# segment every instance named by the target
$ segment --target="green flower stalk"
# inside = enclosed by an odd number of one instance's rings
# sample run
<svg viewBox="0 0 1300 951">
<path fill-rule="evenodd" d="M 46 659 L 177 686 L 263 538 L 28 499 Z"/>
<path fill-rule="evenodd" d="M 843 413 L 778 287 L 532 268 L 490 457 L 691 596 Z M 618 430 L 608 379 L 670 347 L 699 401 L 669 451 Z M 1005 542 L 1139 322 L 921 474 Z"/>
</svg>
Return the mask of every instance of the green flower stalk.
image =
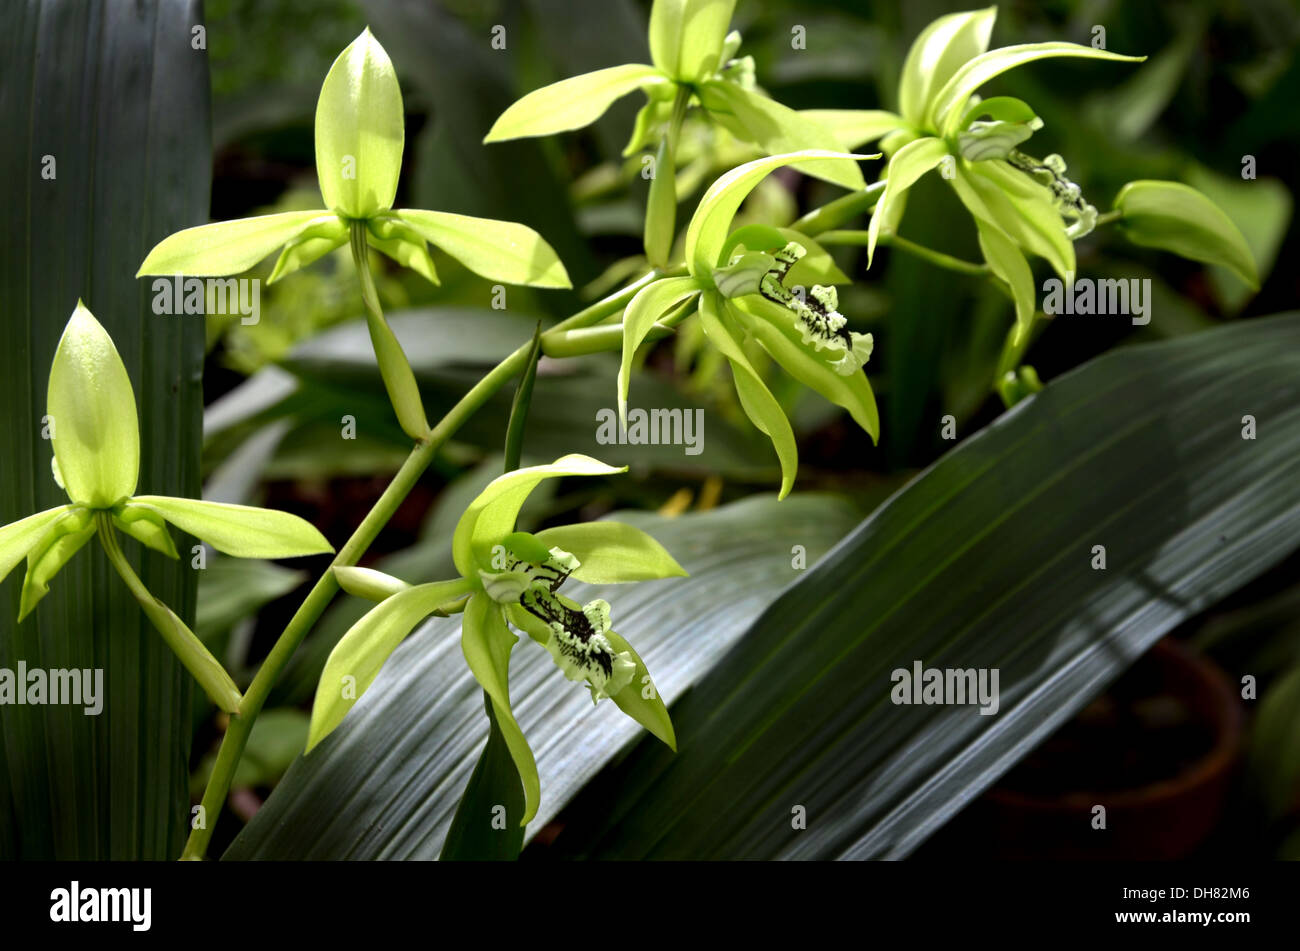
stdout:
<svg viewBox="0 0 1300 951">
<path fill-rule="evenodd" d="M 732 231 L 733 220 L 743 200 L 763 178 L 779 167 L 821 162 L 832 156 L 854 160 L 879 157 L 812 151 L 756 159 L 720 177 L 707 191 L 687 228 L 686 249 L 688 276 L 662 278 L 643 287 L 627 306 L 623 319 L 624 338 L 618 388 L 620 419 L 625 422 L 632 363 L 636 350 L 669 311 L 680 321 L 698 312 L 705 336 L 729 361 L 741 406 L 751 421 L 772 440 L 782 467 L 782 498 L 791 490 L 798 467 L 796 440 L 788 418 L 745 353 L 745 342 L 754 341 L 793 377 L 847 410 L 875 442 L 879 434 L 879 417 L 871 387 L 862 368 L 871 355 L 873 337 L 847 329 L 847 320 L 839 311 L 835 284 L 849 281 L 815 240 L 792 230 L 750 225 Z"/>
<path fill-rule="evenodd" d="M 228 713 L 238 712 L 241 695 L 228 673 L 173 611 L 147 590 L 123 553 L 116 535 L 117 530 L 174 559 L 178 557 L 167 523 L 206 541 L 219 551 L 239 557 L 276 558 L 332 552 L 331 546 L 313 526 L 293 515 L 259 508 L 161 496 L 137 495 L 140 451 L 136 406 L 129 377 L 109 335 L 79 300 L 61 338 L 51 367 L 47 401 L 53 447 L 52 474 L 71 502 L 0 528 L 0 581 L 25 557 L 28 563 L 20 600 L 20 623 L 48 592 L 48 584 L 66 562 L 97 534 L 108 558 L 160 634 L 215 703 Z"/>
<path fill-rule="evenodd" d="M 811 115 L 794 111 L 769 98 L 756 86 L 752 57 L 736 58 L 741 39 L 739 32 L 727 32 L 736 0 L 654 0 L 649 22 L 649 45 L 653 64 L 624 64 L 572 77 L 529 93 L 505 110 L 485 137 L 484 143 L 551 134 L 585 127 L 600 117 L 617 100 L 639 89 L 647 95 L 623 154 L 627 156 L 659 142 L 647 209 L 645 244 L 649 262 L 658 268 L 666 265 L 674 236 L 677 198 L 674 183 L 678 139 L 686 112 L 693 107 L 741 141 L 751 143 L 770 155 L 813 149 L 838 151 L 835 133 Z M 865 187 L 857 165 L 838 157 L 808 163 L 806 173 L 852 189 Z"/>
<path fill-rule="evenodd" d="M 280 255 L 268 282 L 273 282 L 346 244 L 350 244 L 361 281 L 368 327 L 388 393 L 404 431 L 414 439 L 424 439 L 429 426 L 409 363 L 382 314 L 369 269 L 368 248 L 376 250 L 436 284 L 439 280 L 428 246 L 438 247 L 474 272 L 492 281 L 543 288 L 570 288 L 569 277 L 555 252 L 533 229 L 521 224 L 420 209 L 393 209 L 404 146 L 404 115 L 400 87 L 388 54 L 367 29 L 338 56 L 323 82 L 315 116 L 316 168 L 325 209 L 274 214 L 189 228 L 167 237 L 151 250 L 136 275 L 188 275 L 221 276 L 241 273 L 280 248 Z"/>
<path fill-rule="evenodd" d="M 610 625 L 610 605 L 599 598 L 583 606 L 558 591 L 569 578 L 603 584 L 685 576 L 683 568 L 648 534 L 613 520 L 557 527 L 531 534 L 514 531 L 518 512 L 534 488 L 546 479 L 570 476 L 599 476 L 625 472 L 583 455 L 567 455 L 552 464 L 514 470 L 494 480 L 466 509 L 453 534 L 453 558 L 460 578 L 412 586 L 369 569 L 335 568 L 340 585 L 354 595 L 381 601 L 336 644 L 321 675 L 312 711 L 308 752 L 338 726 L 399 644 L 425 617 L 463 612 L 462 648 L 471 671 L 488 696 L 525 790 L 524 825 L 535 816 L 540 799 L 540 785 L 534 757 L 512 712 L 508 686 L 509 655 L 517 639 L 511 624 L 545 647 L 567 678 L 587 684 L 594 702 L 607 698 L 674 750 L 676 741 L 669 714 L 638 654 Z"/>
</svg>

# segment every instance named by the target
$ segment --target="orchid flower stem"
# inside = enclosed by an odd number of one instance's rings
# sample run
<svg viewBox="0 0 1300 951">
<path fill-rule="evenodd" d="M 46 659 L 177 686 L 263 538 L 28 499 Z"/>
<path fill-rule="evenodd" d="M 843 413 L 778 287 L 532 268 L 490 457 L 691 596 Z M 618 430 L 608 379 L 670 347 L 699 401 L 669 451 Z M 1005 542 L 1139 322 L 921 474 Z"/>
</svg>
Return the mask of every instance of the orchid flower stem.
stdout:
<svg viewBox="0 0 1300 951">
<path fill-rule="evenodd" d="M 397 338 L 384 318 L 369 265 L 369 252 L 365 221 L 353 220 L 350 225 L 350 245 L 361 288 L 369 333 L 386 390 L 403 431 L 414 439 L 421 439 L 428 433 L 429 427 L 413 372 Z"/>
<path fill-rule="evenodd" d="M 969 262 L 918 244 L 895 234 L 883 234 L 878 237 L 878 244 L 894 247 L 925 260 L 932 264 L 958 273 L 982 277 L 991 275 L 988 265 Z M 827 246 L 842 245 L 867 245 L 869 238 L 869 231 L 838 230 L 825 232 L 819 239 L 822 244 Z"/>
<path fill-rule="evenodd" d="M 447 861 L 472 858 L 472 852 L 461 845 L 473 839 L 469 829 L 474 821 L 475 803 L 471 792 L 481 783 L 492 787 L 492 798 L 504 805 L 508 814 L 513 813 L 512 819 L 522 817 L 526 798 L 522 780 L 517 769 L 513 765 L 507 778 L 504 771 L 492 770 L 490 760 L 494 745 L 499 749 L 507 744 L 499 728 L 490 694 L 484 688 L 482 695 L 488 726 L 487 740 L 458 804 L 445 838 L 440 860 Z M 525 429 L 541 346 L 540 324 L 512 404 L 504 450 L 503 473 L 509 473 L 518 469 L 521 459 L 522 435 Z M 503 846 L 507 855 L 517 858 L 523 842 L 523 830 L 518 821 L 512 821 Z M 582 333 L 586 330 L 574 330 L 561 333 Z"/>
<path fill-rule="evenodd" d="M 1001 353 L 994 378 L 995 382 L 1002 379 L 1006 373 L 1016 370 L 1030 344 L 1045 328 L 1050 319 L 1040 311 L 1035 314 L 1027 331 L 1016 341 L 1014 327 L 1009 331 Z"/>
<path fill-rule="evenodd" d="M 1097 218 L 1094 224 L 1094 229 L 1121 220 L 1123 216 L 1123 210 L 1116 209 L 1100 214 Z"/>
<path fill-rule="evenodd" d="M 553 358 L 578 356 L 619 349 L 623 342 L 624 328 L 622 323 L 616 323 L 564 331 L 553 331 L 542 337 L 542 351 L 545 356 Z M 656 322 L 644 338 L 650 342 L 671 335 L 671 328 Z"/>
<path fill-rule="evenodd" d="M 676 151 L 681 128 L 692 93 L 689 87 L 681 86 L 677 92 L 670 121 L 657 153 L 647 201 L 644 241 L 645 252 L 651 264 L 660 267 L 668 262 L 676 232 L 677 197 L 676 192 Z"/>
<path fill-rule="evenodd" d="M 620 349 L 624 341 L 624 327 L 622 321 L 567 330 L 555 329 L 542 336 L 542 353 L 549 357 L 570 357 Z M 648 341 L 656 341 L 672 335 L 675 326 L 696 311 L 696 298 L 689 298 L 652 325 L 644 339 Z M 658 276 L 678 276 L 676 272 L 685 273 L 685 268 L 663 272 Z"/>
<path fill-rule="evenodd" d="M 98 536 L 107 557 L 157 631 L 214 702 L 224 709 L 235 709 L 240 702 L 239 691 L 224 667 L 170 609 L 152 595 L 126 559 L 115 534 L 110 514 L 101 510 L 95 514 Z"/>
<path fill-rule="evenodd" d="M 355 566 L 432 462 L 438 449 L 509 380 L 525 368 L 532 344 L 531 338 L 490 371 L 416 444 L 390 484 L 312 588 L 275 643 L 240 702 L 239 712 L 230 719 L 202 799 L 204 821 L 192 829 L 181 859 L 203 859 L 255 721 L 271 691 L 300 644 L 328 606 L 339 587 L 333 567 Z M 588 327 L 622 310 L 641 288 L 664 275 L 660 271 L 652 271 L 630 285 L 575 314 L 554 327 L 552 333 Z M 622 345 L 621 333 L 603 340 L 603 349 L 616 350 Z"/>
<path fill-rule="evenodd" d="M 883 193 L 886 182 L 880 181 L 872 184 L 864 190 L 840 197 L 804 215 L 792 224 L 791 228 L 812 238 L 837 228 L 860 215 L 872 210 Z"/>
</svg>

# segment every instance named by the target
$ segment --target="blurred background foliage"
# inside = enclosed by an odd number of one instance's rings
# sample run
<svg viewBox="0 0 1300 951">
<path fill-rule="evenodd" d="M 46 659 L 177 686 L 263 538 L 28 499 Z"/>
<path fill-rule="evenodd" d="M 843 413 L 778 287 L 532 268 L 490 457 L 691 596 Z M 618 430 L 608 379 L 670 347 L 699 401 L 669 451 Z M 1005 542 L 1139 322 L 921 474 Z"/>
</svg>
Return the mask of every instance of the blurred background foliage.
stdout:
<svg viewBox="0 0 1300 951">
<path fill-rule="evenodd" d="M 530 336 L 535 322 L 559 319 L 639 272 L 645 187 L 638 158 L 619 155 L 642 96 L 628 96 L 589 129 L 557 137 L 483 146 L 480 140 L 505 105 L 540 85 L 601 67 L 649 60 L 644 30 L 649 4 L 632 0 L 207 0 L 214 146 L 213 221 L 315 206 L 312 116 L 321 80 L 336 55 L 367 23 L 390 53 L 404 88 L 408 138 L 397 204 L 523 221 L 554 244 L 575 282 L 572 293 L 509 288 L 503 310 L 490 285 L 435 250 L 442 287 L 381 264 L 378 290 L 436 419 L 484 370 Z M 1024 98 L 1047 123 L 1034 142 L 1063 156 L 1086 198 L 1105 211 L 1124 183 L 1139 178 L 1181 179 L 1210 195 L 1240 227 L 1258 259 L 1262 286 L 1256 295 L 1225 270 L 1134 247 L 1105 227 L 1079 243 L 1079 274 L 1151 279 L 1151 323 L 1081 317 L 1056 320 L 1025 357 L 1046 382 L 1110 349 L 1294 308 L 1300 294 L 1293 198 L 1300 186 L 1300 9 L 1290 0 L 1054 0 L 1001 3 L 992 45 L 1053 40 L 1092 43 L 1095 25 L 1104 25 L 1107 49 L 1151 56 L 1140 68 L 1053 59 L 999 77 L 995 91 Z M 262 291 L 260 323 L 209 319 L 204 462 L 207 498 L 266 503 L 304 515 L 337 541 L 355 529 L 410 445 L 391 417 L 365 335 L 355 274 L 346 248 Z M 987 284 L 884 249 L 868 275 L 864 249 L 840 247 L 836 261 L 856 282 L 840 294 L 852 328 L 874 332 L 877 346 L 868 370 L 883 411 L 879 448 L 831 404 L 766 368 L 800 435 L 799 489 L 837 491 L 864 514 L 947 449 L 940 420 L 950 414 L 964 436 L 1003 412 L 990 384 L 1012 311 Z M 720 362 L 690 324 L 649 353 L 632 392 L 642 405 L 707 408 L 705 451 L 696 457 L 670 446 L 620 446 L 632 476 L 535 495 L 520 527 L 632 508 L 677 512 L 710 508 L 775 485 L 771 447 L 740 415 Z M 893 109 L 901 61 L 913 37 L 936 16 L 974 6 L 940 0 L 741 2 L 735 20 L 763 88 L 792 108 Z M 1278 816 L 1293 808 L 1300 769 L 1300 591 L 1294 558 L 1179 632 L 1235 670 L 1250 669 L 1281 686 L 1255 739 L 1256 789 Z M 497 471 L 509 404 L 508 390 L 460 432 L 363 562 L 418 581 L 444 574 L 451 528 L 464 503 Z M 203 577 L 198 628 L 246 682 L 324 560 L 265 573 L 217 560 Z M 365 607 L 341 599 L 314 632 L 254 733 L 232 806 L 246 818 L 296 755 L 314 682 L 328 650 Z M 577 450 L 597 455 L 595 413 L 613 405 L 616 359 L 610 354 L 541 364 L 525 452 L 534 461 Z M 900 232 L 912 240 L 968 260 L 979 259 L 974 227 L 949 190 L 931 176 L 914 189 Z M 716 174 L 752 156 L 745 147 L 688 124 L 679 162 L 680 223 Z M 743 214 L 782 225 L 840 193 L 831 186 L 783 172 L 758 189 Z M 195 710 L 195 780 L 202 780 L 217 728 L 198 697 Z M 1242 831 L 1250 849 L 1299 848 L 1288 826 Z M 345 416 L 356 420 L 356 441 L 339 442 Z M 490 42 L 497 25 L 505 27 L 504 50 Z M 213 851 L 238 830 L 226 821 Z M 806 30 L 806 49 L 791 43 L 795 27 Z M 1258 178 L 1242 180 L 1249 156 Z"/>
</svg>

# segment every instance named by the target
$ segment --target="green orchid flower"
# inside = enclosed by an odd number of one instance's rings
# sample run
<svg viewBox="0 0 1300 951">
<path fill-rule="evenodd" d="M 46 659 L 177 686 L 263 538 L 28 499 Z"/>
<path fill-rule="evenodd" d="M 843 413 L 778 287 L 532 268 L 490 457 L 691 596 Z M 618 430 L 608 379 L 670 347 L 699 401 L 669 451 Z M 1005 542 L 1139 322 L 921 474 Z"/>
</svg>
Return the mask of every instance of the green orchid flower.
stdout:
<svg viewBox="0 0 1300 951">
<path fill-rule="evenodd" d="M 653 266 L 665 265 L 673 241 L 677 193 L 673 185 L 678 136 L 687 113 L 693 107 L 741 141 L 752 143 L 769 155 L 816 149 L 838 152 L 835 133 L 812 116 L 787 108 L 766 95 L 756 86 L 752 57 L 736 58 L 741 39 L 739 32 L 728 32 L 736 0 L 654 0 L 649 21 L 649 42 L 652 64 L 624 64 L 572 77 L 528 93 L 504 111 L 484 138 L 485 143 L 552 134 L 585 127 L 603 115 L 615 101 L 639 89 L 647 95 L 623 154 L 627 157 L 658 141 L 655 169 L 666 169 L 670 174 L 653 176 L 647 205 L 646 252 Z M 853 190 L 865 187 L 858 166 L 838 157 L 809 163 L 804 170 L 812 175 Z"/>
<path fill-rule="evenodd" d="M 811 117 L 837 130 L 842 147 L 855 148 L 878 138 L 890 160 L 882 179 L 887 183 L 871 219 L 868 238 L 868 267 L 880 236 L 896 232 L 904 211 L 906 191 L 926 173 L 938 167 L 976 222 L 981 248 L 990 270 L 1010 288 L 1017 315 L 1016 340 L 1027 331 L 1035 312 L 1034 282 L 1025 254 L 1042 256 L 1064 280 L 1071 280 L 1075 269 L 1074 241 L 1089 233 L 1098 219 L 1097 210 L 1066 175 L 1066 162 L 1057 154 L 1037 159 L 1020 148 L 1044 124 L 1023 101 L 1005 96 L 981 101 L 976 93 L 984 84 L 1013 68 L 1048 57 L 1078 57 L 1134 63 L 1145 59 L 1066 42 L 1033 43 L 988 50 L 997 7 L 941 16 L 922 31 L 908 52 L 899 83 L 899 113 L 882 110 L 811 110 Z"/>
<path fill-rule="evenodd" d="M 355 595 L 380 602 L 348 631 L 331 652 L 320 679 L 313 708 L 307 748 L 309 752 L 340 723 L 398 645 L 425 617 L 463 612 L 462 649 L 474 677 L 491 699 L 493 710 L 523 784 L 526 802 L 523 825 L 535 816 L 541 795 L 535 760 L 511 709 L 508 685 L 509 655 L 517 639 L 511 624 L 544 647 L 567 678 L 587 684 L 594 702 L 607 698 L 674 750 L 676 742 L 671 719 L 641 659 L 629 643 L 610 628 L 610 604 L 598 599 L 582 605 L 559 592 L 569 577 L 598 585 L 685 576 L 686 572 L 651 536 L 627 524 L 605 521 L 556 527 L 530 534 L 514 530 L 518 513 L 531 492 L 545 479 L 572 476 L 603 476 L 627 471 L 575 453 L 549 464 L 514 470 L 495 479 L 464 511 L 453 535 L 453 559 L 460 578 L 412 586 L 372 569 L 335 568 L 341 587 Z"/>
<path fill-rule="evenodd" d="M 214 549 L 236 557 L 277 558 L 332 552 L 331 546 L 313 526 L 294 515 L 260 508 L 162 496 L 136 495 L 141 451 L 135 401 L 129 377 L 109 335 L 79 300 L 55 352 L 49 379 L 47 402 L 53 448 L 52 475 L 71 501 L 0 528 L 0 581 L 25 557 L 28 565 L 21 593 L 19 619 L 20 623 L 48 592 L 48 584 L 69 559 L 97 534 L 112 564 L 157 630 L 214 702 L 228 713 L 238 712 L 241 695 L 228 673 L 173 611 L 147 590 L 121 551 L 116 530 L 173 559 L 178 557 L 166 523 L 208 542 Z"/>
<path fill-rule="evenodd" d="M 316 167 L 325 209 L 281 213 L 194 227 L 168 236 L 150 251 L 136 275 L 177 275 L 222 276 L 242 273 L 279 248 L 281 252 L 268 282 L 273 282 L 350 242 L 366 299 L 368 326 L 388 391 L 404 430 L 416 440 L 425 437 L 429 428 L 409 364 L 380 310 L 366 260 L 370 247 L 437 284 L 439 279 L 428 246 L 436 246 L 479 275 L 501 283 L 546 288 L 571 288 L 567 272 L 553 249 L 534 230 L 522 224 L 420 209 L 393 209 L 404 148 L 404 114 L 399 82 L 387 53 L 367 28 L 336 59 L 323 82 L 315 116 Z"/>
<path fill-rule="evenodd" d="M 782 468 L 781 498 L 791 490 L 797 469 L 797 447 L 790 421 L 745 353 L 745 342 L 754 341 L 793 377 L 845 409 L 875 442 L 879 434 L 879 419 L 872 389 L 862 369 L 872 353 L 873 336 L 848 330 L 846 318 L 838 312 L 837 283 L 849 283 L 827 252 L 814 240 L 795 231 L 753 224 L 732 231 L 732 223 L 742 202 L 764 177 L 777 168 L 825 161 L 830 154 L 856 160 L 876 157 L 811 150 L 757 159 L 722 175 L 705 193 L 688 227 L 686 239 L 687 276 L 661 278 L 644 286 L 628 304 L 623 317 L 624 337 L 618 387 L 620 419 L 625 425 L 632 364 L 636 350 L 667 313 L 672 324 L 698 313 L 705 336 L 729 361 L 739 402 L 752 423 L 772 440 Z"/>
</svg>

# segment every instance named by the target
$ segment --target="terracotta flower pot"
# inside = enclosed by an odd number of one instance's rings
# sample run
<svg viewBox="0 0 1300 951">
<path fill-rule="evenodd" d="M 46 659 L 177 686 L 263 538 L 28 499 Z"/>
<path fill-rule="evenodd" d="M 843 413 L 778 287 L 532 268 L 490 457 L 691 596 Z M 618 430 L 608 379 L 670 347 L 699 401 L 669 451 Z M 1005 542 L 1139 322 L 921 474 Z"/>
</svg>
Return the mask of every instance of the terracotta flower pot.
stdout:
<svg viewBox="0 0 1300 951">
<path fill-rule="evenodd" d="M 1126 675 L 989 791 L 977 805 L 973 819 L 998 857 L 1029 859 L 1131 859 L 1168 860 L 1187 856 L 1208 837 L 1220 818 L 1240 752 L 1244 722 L 1238 692 L 1219 668 L 1173 639 L 1163 639 L 1141 658 Z M 1096 806 L 1105 808 L 1105 829 L 1096 828 Z"/>
</svg>

